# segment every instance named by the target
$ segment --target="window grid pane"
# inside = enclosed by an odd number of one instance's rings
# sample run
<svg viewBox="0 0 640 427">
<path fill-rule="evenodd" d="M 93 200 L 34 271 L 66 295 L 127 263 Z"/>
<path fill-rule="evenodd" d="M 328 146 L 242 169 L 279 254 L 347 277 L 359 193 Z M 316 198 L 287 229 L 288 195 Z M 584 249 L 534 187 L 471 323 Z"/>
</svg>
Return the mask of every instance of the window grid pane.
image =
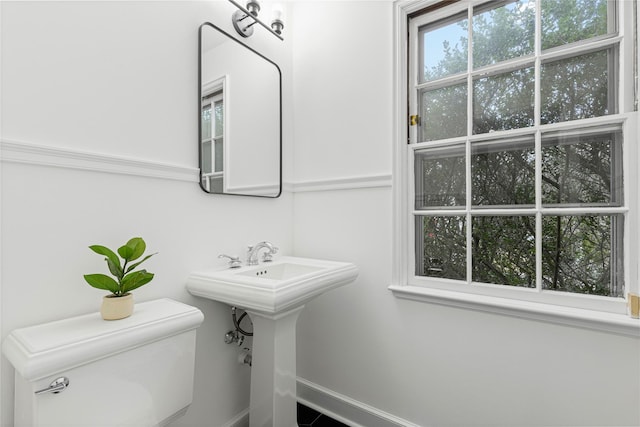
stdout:
<svg viewBox="0 0 640 427">
<path fill-rule="evenodd" d="M 462 216 L 416 216 L 416 229 L 421 240 L 416 246 L 416 276 L 435 277 L 460 280 L 466 280 L 467 261 L 466 240 L 466 217 Z"/>
<path fill-rule="evenodd" d="M 612 48 L 602 50 L 551 62 L 543 63 L 541 67 L 541 124 L 545 124 L 596 117 L 616 113 L 616 77 L 617 49 Z"/>
<path fill-rule="evenodd" d="M 532 288 L 536 288 L 535 233 L 535 216 L 480 216 L 472 218 L 472 281 Z"/>
<path fill-rule="evenodd" d="M 468 43 L 468 30 L 468 21 L 466 12 L 454 16 L 448 19 L 424 26 L 420 30 L 421 69 L 418 75 L 420 82 L 433 81 L 451 75 L 467 71 Z"/>
<path fill-rule="evenodd" d="M 488 143 L 471 143 L 471 193 L 473 205 L 488 206 L 505 206 L 514 205 L 535 207 L 535 146 L 533 137 L 518 138 L 505 141 Z"/>
<path fill-rule="evenodd" d="M 504 4 L 497 2 L 498 6 L 487 10 L 480 9 L 473 14 L 473 63 L 474 69 L 506 60 L 533 54 L 534 50 L 535 22 L 535 0 L 521 0 Z M 495 4 L 491 2 L 490 7 Z"/>
<path fill-rule="evenodd" d="M 459 145 L 442 149 L 428 149 L 415 152 L 416 187 L 415 204 L 416 209 L 455 207 L 463 208 L 466 202 L 466 171 L 464 146 Z"/>
<path fill-rule="evenodd" d="M 622 137 L 620 129 L 595 133 L 587 133 L 583 135 L 543 135 L 542 146 L 542 204 L 548 206 L 622 206 Z"/>
<path fill-rule="evenodd" d="M 609 32 L 608 15 L 610 4 L 609 0 L 541 0 L 542 50 L 547 49 L 607 34 Z M 610 31 L 616 31 L 613 27 Z"/>
<path fill-rule="evenodd" d="M 502 74 L 476 79 L 473 85 L 473 134 L 479 134 L 502 130 L 514 129 L 533 126 L 534 122 L 534 67 L 528 67 Z"/>
<path fill-rule="evenodd" d="M 421 133 L 419 137 L 421 141 L 429 141 L 448 138 L 465 136 L 467 132 L 466 126 L 467 120 L 467 84 L 463 83 L 430 90 L 425 90 L 420 93 L 420 111 L 419 113 L 422 118 L 419 129 Z"/>
<path fill-rule="evenodd" d="M 543 262 L 542 283 L 543 289 L 615 297 L 623 297 L 622 251 L 623 215 L 574 215 L 570 216 L 543 216 Z"/>
</svg>

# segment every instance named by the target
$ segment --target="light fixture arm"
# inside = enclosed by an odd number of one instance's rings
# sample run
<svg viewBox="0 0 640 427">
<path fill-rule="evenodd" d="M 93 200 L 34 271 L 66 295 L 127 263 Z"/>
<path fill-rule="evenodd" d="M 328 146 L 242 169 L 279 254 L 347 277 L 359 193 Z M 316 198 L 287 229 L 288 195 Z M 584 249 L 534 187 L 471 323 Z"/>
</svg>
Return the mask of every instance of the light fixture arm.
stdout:
<svg viewBox="0 0 640 427">
<path fill-rule="evenodd" d="M 239 34 L 244 37 L 250 36 L 253 32 L 253 26 L 256 22 L 259 24 L 275 36 L 281 40 L 285 39 L 270 27 L 259 19 L 257 16 L 257 10 L 254 14 L 238 3 L 233 0 L 228 0 L 239 10 L 234 12 L 232 16 L 232 20 L 234 27 Z M 282 23 L 278 20 L 280 25 L 279 30 L 281 31 L 282 27 Z M 250 21 L 246 23 L 242 21 Z"/>
</svg>

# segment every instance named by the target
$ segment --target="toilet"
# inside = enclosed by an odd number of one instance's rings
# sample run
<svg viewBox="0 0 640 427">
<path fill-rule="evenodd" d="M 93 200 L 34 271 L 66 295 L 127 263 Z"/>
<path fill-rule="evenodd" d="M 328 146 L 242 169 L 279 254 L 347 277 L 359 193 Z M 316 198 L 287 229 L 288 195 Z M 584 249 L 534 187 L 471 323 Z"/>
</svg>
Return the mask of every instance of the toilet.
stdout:
<svg viewBox="0 0 640 427">
<path fill-rule="evenodd" d="M 96 313 L 61 320 L 12 331 L 4 341 L 2 351 L 15 368 L 15 426 L 52 427 L 108 427 L 137 427 L 166 426 L 186 412 L 193 398 L 196 330 L 203 321 L 203 313 L 196 308 L 170 299 L 160 299 L 136 304 L 134 312 L 129 318 L 115 321 L 105 321 Z"/>
</svg>

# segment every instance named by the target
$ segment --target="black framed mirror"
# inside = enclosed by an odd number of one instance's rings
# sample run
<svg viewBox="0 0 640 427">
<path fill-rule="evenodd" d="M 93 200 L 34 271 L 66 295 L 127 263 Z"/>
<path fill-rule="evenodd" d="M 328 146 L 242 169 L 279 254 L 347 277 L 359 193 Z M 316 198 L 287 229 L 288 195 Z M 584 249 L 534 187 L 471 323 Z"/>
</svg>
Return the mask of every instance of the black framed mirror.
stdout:
<svg viewBox="0 0 640 427">
<path fill-rule="evenodd" d="M 282 193 L 282 78 L 280 69 L 276 63 L 209 22 L 205 22 L 199 27 L 198 105 L 200 187 L 207 193 L 276 198 Z"/>
</svg>

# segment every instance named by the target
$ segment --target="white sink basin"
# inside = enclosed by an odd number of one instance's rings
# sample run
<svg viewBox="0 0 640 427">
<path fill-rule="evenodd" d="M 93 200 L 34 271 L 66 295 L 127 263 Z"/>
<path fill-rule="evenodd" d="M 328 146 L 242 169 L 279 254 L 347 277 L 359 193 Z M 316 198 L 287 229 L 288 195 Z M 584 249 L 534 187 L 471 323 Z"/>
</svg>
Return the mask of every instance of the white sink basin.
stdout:
<svg viewBox="0 0 640 427">
<path fill-rule="evenodd" d="M 353 281 L 359 272 L 356 266 L 349 263 L 283 256 L 272 262 L 238 268 L 219 268 L 193 272 L 187 279 L 187 289 L 191 294 L 225 303 L 248 310 L 270 314 L 276 314 L 302 305 L 314 297 L 320 294 Z"/>
<path fill-rule="evenodd" d="M 296 263 L 285 262 L 276 264 L 270 263 L 262 265 L 264 266 L 237 273 L 243 276 L 253 277 L 261 279 L 281 280 L 286 280 L 316 272 L 322 271 L 323 267 L 305 265 Z"/>
</svg>

